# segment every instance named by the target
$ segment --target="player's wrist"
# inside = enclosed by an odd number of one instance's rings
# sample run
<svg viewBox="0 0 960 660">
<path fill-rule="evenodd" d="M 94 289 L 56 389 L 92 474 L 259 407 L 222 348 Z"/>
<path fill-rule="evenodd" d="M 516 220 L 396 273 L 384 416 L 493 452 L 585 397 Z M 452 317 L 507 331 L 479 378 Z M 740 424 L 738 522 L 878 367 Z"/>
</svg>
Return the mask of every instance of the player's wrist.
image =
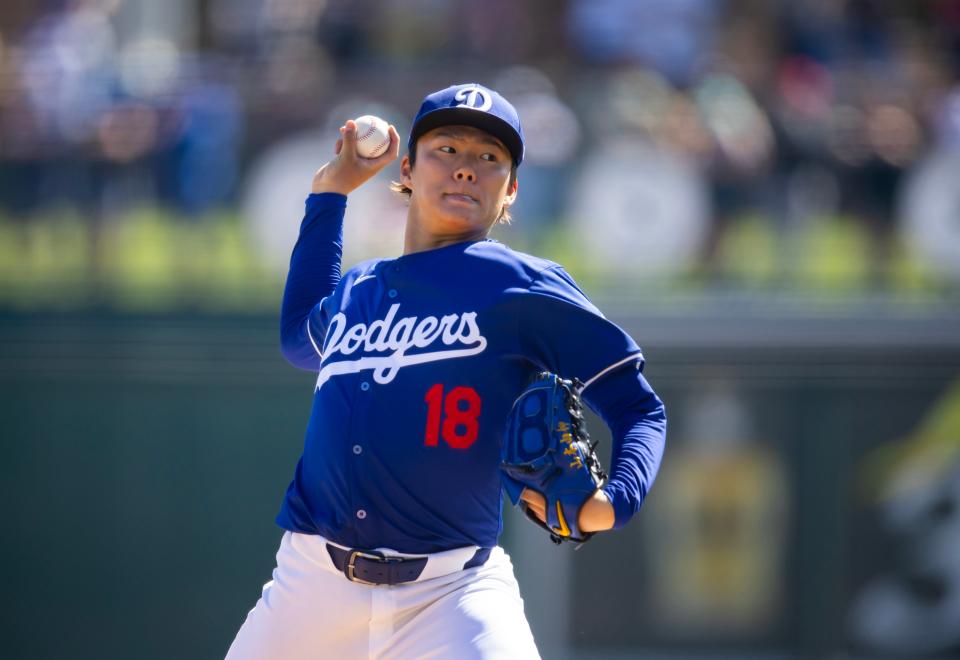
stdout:
<svg viewBox="0 0 960 660">
<path fill-rule="evenodd" d="M 609 530 L 613 528 L 615 523 L 615 512 L 611 501 L 602 489 L 598 489 L 591 497 L 587 499 L 580 511 L 578 524 L 582 532 L 596 532 Z"/>
<path fill-rule="evenodd" d="M 315 194 L 332 193 L 338 194 L 346 196 L 358 187 L 362 181 L 358 182 L 347 180 L 330 172 L 331 168 L 330 162 L 321 168 L 315 175 L 311 184 L 311 193 Z"/>
<path fill-rule="evenodd" d="M 311 194 L 321 194 L 330 193 L 346 196 L 353 191 L 345 186 L 340 186 L 327 184 L 320 182 L 322 183 L 314 183 L 311 187 Z"/>
</svg>

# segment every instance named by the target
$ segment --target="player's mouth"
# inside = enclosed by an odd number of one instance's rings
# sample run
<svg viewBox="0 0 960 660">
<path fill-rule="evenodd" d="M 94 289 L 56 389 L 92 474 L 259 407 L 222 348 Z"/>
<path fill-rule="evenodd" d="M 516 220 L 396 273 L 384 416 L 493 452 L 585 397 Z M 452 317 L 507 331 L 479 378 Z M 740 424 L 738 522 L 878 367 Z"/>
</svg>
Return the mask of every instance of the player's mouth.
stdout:
<svg viewBox="0 0 960 660">
<path fill-rule="evenodd" d="M 465 193 L 444 193 L 443 197 L 447 200 L 455 203 L 467 205 L 474 205 L 479 204 L 478 200 L 471 196 Z"/>
</svg>

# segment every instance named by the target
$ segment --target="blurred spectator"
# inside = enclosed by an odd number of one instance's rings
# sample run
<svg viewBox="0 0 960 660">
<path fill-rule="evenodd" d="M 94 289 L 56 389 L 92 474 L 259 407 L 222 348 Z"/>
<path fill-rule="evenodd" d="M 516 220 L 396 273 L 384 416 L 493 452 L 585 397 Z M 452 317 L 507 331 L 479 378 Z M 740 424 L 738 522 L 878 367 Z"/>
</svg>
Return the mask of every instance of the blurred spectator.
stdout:
<svg viewBox="0 0 960 660">
<path fill-rule="evenodd" d="M 694 80 L 699 71 L 705 51 L 709 48 L 719 13 L 720 3 L 715 0 L 571 0 L 569 9 L 568 26 L 577 45 L 585 60 L 599 64 L 639 63 L 659 71 L 675 83 L 686 84 Z"/>
<path fill-rule="evenodd" d="M 348 98 L 372 97 L 369 101 L 411 111 L 426 88 L 473 79 L 498 86 L 523 110 L 529 144 L 512 234 L 521 241 L 548 240 L 584 214 L 581 185 L 596 175 L 612 144 L 626 144 L 632 153 L 616 153 L 618 190 L 611 210 L 602 204 L 589 213 L 634 236 L 617 247 L 626 251 L 639 238 L 636 199 L 645 199 L 647 221 L 679 251 L 650 254 L 648 268 L 624 270 L 637 275 L 678 274 L 700 266 L 706 274 L 721 275 L 731 266 L 724 246 L 746 217 L 774 240 L 776 269 L 768 283 L 788 282 L 805 260 L 801 237 L 819 227 L 854 220 L 870 255 L 870 283 L 888 286 L 901 242 L 919 226 L 901 215 L 907 186 L 931 159 L 950 170 L 955 160 L 941 155 L 960 146 L 960 0 L 896 3 L 873 0 L 813 0 L 801 4 L 752 0 L 569 0 L 559 6 L 547 0 L 487 3 L 481 13 L 467 0 L 400 3 L 382 0 L 184 0 L 178 12 L 195 14 L 199 27 L 181 34 L 174 20 L 143 26 L 147 0 L 65 0 L 44 4 L 13 0 L 0 17 L 0 209 L 23 221 L 57 207 L 77 210 L 94 225 L 135 205 L 163 205 L 182 215 L 198 217 L 217 207 L 237 207 L 239 183 L 262 153 L 299 135 L 310 135 Z M 925 240 L 910 243 L 933 272 L 954 278 Z M 598 271 L 621 271 L 620 254 L 614 251 L 593 261 Z M 692 196 L 677 203 L 660 198 L 682 189 Z"/>
<path fill-rule="evenodd" d="M 558 96 L 555 84 L 545 72 L 532 67 L 512 67 L 500 72 L 494 79 L 492 86 L 512 102 L 523 119 L 525 135 L 525 153 L 523 167 L 520 173 L 521 191 L 511 211 L 518 220 L 508 228 L 497 228 L 498 235 L 508 234 L 512 240 L 519 239 L 529 244 L 542 240 L 566 213 L 567 201 L 564 191 L 570 188 L 572 175 L 581 151 L 582 132 L 579 119 L 573 109 Z"/>
</svg>

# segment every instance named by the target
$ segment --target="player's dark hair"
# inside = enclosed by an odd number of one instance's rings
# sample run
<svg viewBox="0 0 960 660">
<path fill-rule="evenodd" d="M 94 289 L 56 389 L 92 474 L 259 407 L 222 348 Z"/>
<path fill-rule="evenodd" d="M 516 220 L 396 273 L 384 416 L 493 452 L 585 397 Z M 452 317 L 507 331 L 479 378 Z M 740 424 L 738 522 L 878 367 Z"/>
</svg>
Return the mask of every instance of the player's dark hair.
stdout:
<svg viewBox="0 0 960 660">
<path fill-rule="evenodd" d="M 390 190 L 404 196 L 408 202 L 413 191 L 401 182 L 393 181 L 390 184 Z M 497 219 L 497 224 L 510 224 L 512 217 L 507 206 L 503 205 L 500 215 Z M 508 184 L 508 187 L 512 186 L 517 177 L 517 167 L 516 163 L 512 163 Z M 414 167 L 416 158 L 416 143 L 413 150 L 408 153 L 411 168 Z"/>
</svg>

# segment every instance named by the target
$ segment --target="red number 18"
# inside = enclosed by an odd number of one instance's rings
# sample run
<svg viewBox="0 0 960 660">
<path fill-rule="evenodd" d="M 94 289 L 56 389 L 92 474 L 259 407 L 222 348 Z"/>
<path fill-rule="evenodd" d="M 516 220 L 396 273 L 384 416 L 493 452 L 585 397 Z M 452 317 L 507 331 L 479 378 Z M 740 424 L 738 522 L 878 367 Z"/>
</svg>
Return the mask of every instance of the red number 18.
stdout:
<svg viewBox="0 0 960 660">
<path fill-rule="evenodd" d="M 478 418 L 481 408 L 481 398 L 473 388 L 463 386 L 452 388 L 444 398 L 443 385 L 439 383 L 432 386 L 424 397 L 428 407 L 425 440 L 425 446 L 437 446 L 441 436 L 446 443 L 456 449 L 466 449 L 474 443 L 478 436 Z M 441 403 L 444 416 L 441 424 Z"/>
</svg>

